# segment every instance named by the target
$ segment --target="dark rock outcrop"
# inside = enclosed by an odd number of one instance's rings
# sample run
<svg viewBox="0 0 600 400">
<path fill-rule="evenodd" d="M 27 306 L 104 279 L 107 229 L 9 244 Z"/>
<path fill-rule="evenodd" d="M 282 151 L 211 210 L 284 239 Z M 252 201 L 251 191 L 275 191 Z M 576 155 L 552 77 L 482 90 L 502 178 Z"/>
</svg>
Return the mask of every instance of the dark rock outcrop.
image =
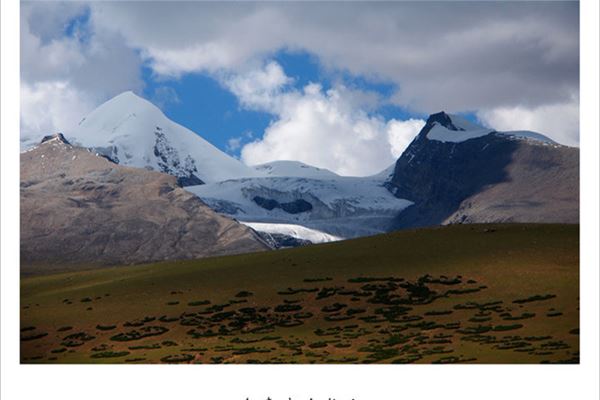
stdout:
<svg viewBox="0 0 600 400">
<path fill-rule="evenodd" d="M 276 208 L 282 209 L 284 211 L 290 214 L 296 214 L 309 211 L 313 209 L 313 207 L 311 203 L 303 199 L 297 199 L 293 201 L 289 202 L 285 202 L 281 203 L 273 199 L 269 199 L 259 196 L 255 196 L 252 200 L 258 205 L 263 208 L 270 211 Z"/>
<path fill-rule="evenodd" d="M 579 216 L 579 149 L 531 140 L 522 140 L 495 132 L 460 142 L 444 142 L 430 139 L 426 136 L 436 122 L 453 131 L 460 131 L 446 113 L 432 114 L 423 129 L 397 161 L 388 189 L 398 197 L 410 200 L 416 203 L 399 214 L 392 225 L 392 229 L 455 223 L 500 222 L 556 222 L 577 223 Z"/>
</svg>

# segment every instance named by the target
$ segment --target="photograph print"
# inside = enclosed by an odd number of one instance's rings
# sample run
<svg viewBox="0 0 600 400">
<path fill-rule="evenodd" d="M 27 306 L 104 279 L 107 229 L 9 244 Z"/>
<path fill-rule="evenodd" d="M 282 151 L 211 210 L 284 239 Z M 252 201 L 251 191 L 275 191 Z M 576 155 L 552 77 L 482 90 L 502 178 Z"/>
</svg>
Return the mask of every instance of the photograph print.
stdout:
<svg viewBox="0 0 600 400">
<path fill-rule="evenodd" d="M 20 2 L 20 363 L 25 364 L 565 364 L 579 364 L 580 125 L 579 114 L 579 1 L 494 2 L 53 2 Z"/>
</svg>

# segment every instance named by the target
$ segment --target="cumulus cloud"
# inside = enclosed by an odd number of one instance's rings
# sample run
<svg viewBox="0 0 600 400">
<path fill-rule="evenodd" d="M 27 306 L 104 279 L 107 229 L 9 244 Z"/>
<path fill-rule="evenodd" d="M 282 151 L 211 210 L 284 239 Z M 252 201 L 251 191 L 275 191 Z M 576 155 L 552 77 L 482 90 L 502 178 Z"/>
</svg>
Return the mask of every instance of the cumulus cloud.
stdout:
<svg viewBox="0 0 600 400">
<path fill-rule="evenodd" d="M 292 79 L 287 76 L 280 65 L 275 62 L 269 62 L 262 68 L 250 70 L 243 74 L 233 74 L 221 76 L 221 80 L 227 88 L 237 96 L 242 106 L 247 108 L 265 111 L 270 111 L 282 105 L 277 101 L 285 86 L 291 83 Z"/>
<path fill-rule="evenodd" d="M 571 146 L 579 146 L 579 104 L 578 99 L 574 98 L 571 102 L 553 104 L 532 108 L 522 106 L 506 107 L 478 111 L 477 116 L 481 122 L 495 129 L 507 131 L 512 130 L 531 130 L 545 134 L 559 143 Z"/>
<path fill-rule="evenodd" d="M 381 117 L 368 111 L 373 106 L 372 95 L 340 85 L 327 90 L 317 83 L 310 83 L 299 90 L 293 89 L 281 90 L 290 81 L 277 62 L 270 62 L 264 68 L 231 77 L 224 84 L 236 94 L 244 107 L 269 112 L 277 118 L 265 129 L 262 139 L 244 145 L 241 151 L 241 160 L 250 165 L 254 165 L 277 160 L 295 160 L 331 170 L 341 175 L 364 176 L 377 173 L 392 164 L 398 155 L 419 130 L 423 123 L 416 120 L 404 121 L 391 120 L 387 122 Z"/>
<path fill-rule="evenodd" d="M 49 88 L 67 98 L 79 92 L 83 104 L 99 103 L 124 90 L 140 91 L 143 86 L 139 67 L 145 62 L 157 77 L 177 78 L 188 73 L 207 73 L 227 83 L 229 89 L 237 95 L 243 107 L 268 111 L 277 117 L 260 143 L 246 149 L 247 160 L 255 159 L 265 148 L 280 151 L 277 138 L 296 137 L 289 132 L 308 132 L 303 126 L 314 126 L 313 132 L 322 132 L 321 142 L 330 146 L 345 131 L 348 152 L 371 151 L 380 156 L 384 137 L 397 155 L 411 135 L 410 124 L 391 124 L 370 112 L 369 93 L 351 92 L 341 84 L 326 92 L 317 85 L 291 91 L 291 82 L 278 64 L 263 65 L 277 51 L 306 51 L 315 57 L 326 72 L 342 71 L 374 81 L 391 83 L 396 89 L 391 98 L 397 105 L 418 113 L 473 111 L 484 121 L 499 129 L 535 129 L 565 143 L 577 143 L 577 102 L 579 79 L 579 2 L 358 2 L 341 5 L 334 2 L 148 2 L 36 3 L 21 2 L 21 57 L 24 101 L 34 105 L 35 91 Z M 326 161 L 339 171 L 357 173 L 340 159 Z M 64 33 L 74 17 L 83 21 L 69 36 Z M 28 119 L 34 117 L 34 110 L 21 115 L 23 126 L 35 126 Z M 318 143 L 309 132 L 306 141 Z M 55 121 L 73 119 L 66 114 Z M 511 121 L 529 121 L 521 126 Z M 299 150 L 307 158 L 317 158 Z M 51 130 L 66 128 L 52 125 Z"/>
<path fill-rule="evenodd" d="M 394 98 L 399 105 L 426 113 L 442 110 L 453 112 L 520 105 L 531 107 L 567 101 L 572 91 L 577 90 L 579 78 L 578 2 L 394 2 L 337 4 L 333 2 L 283 3 L 180 3 L 175 7 L 167 2 L 121 4 L 106 2 L 95 3 L 93 17 L 97 23 L 124 36 L 132 46 L 139 47 L 157 73 L 174 77 L 192 71 L 238 70 L 264 59 L 280 49 L 303 50 L 315 55 L 325 67 L 392 82 L 399 86 Z"/>
<path fill-rule="evenodd" d="M 94 108 L 95 102 L 88 98 L 85 93 L 79 91 L 67 82 L 43 82 L 30 85 L 22 82 L 21 89 L 21 147 L 25 148 L 39 143 L 43 136 L 61 131 L 61 127 L 70 127 L 76 125 L 82 117 Z"/>
<path fill-rule="evenodd" d="M 241 137 L 234 137 L 227 140 L 227 150 L 230 152 L 234 152 L 240 149 L 243 138 Z"/>
<path fill-rule="evenodd" d="M 388 138 L 391 148 L 391 152 L 394 157 L 399 157 L 410 143 L 425 125 L 425 121 L 418 119 L 414 119 L 410 119 L 405 121 L 393 120 L 389 121 L 387 125 L 387 132 Z"/>
<path fill-rule="evenodd" d="M 80 3 L 67 3 L 21 2 L 21 129 L 23 138 L 39 137 L 53 132 L 67 130 L 100 103 L 125 90 L 141 91 L 143 82 L 140 76 L 141 61 L 135 50 L 124 45 L 122 38 L 115 33 L 94 26 L 87 22 L 88 7 Z"/>
</svg>

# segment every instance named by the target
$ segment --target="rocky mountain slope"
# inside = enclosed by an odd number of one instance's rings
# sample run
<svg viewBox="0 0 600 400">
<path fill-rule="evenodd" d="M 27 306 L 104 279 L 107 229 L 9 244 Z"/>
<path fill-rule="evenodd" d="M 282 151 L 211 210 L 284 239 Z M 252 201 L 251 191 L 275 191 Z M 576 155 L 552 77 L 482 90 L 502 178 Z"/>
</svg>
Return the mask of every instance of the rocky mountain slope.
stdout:
<svg viewBox="0 0 600 400">
<path fill-rule="evenodd" d="M 86 149 L 70 145 L 62 136 L 47 137 L 40 145 L 21 154 L 21 260 L 23 273 L 80 264 L 123 264 L 176 259 L 191 259 L 209 256 L 260 251 L 270 248 L 253 230 L 211 210 L 199 198 L 179 187 L 175 177 L 162 173 L 119 165 Z"/>
<path fill-rule="evenodd" d="M 391 180 L 386 185 L 397 197 L 411 200 L 415 203 L 399 214 L 392 225 L 391 229 L 452 223 L 506 222 L 556 222 L 577 223 L 579 219 L 579 149 L 557 144 L 539 133 L 523 131 L 515 132 L 501 132 L 484 128 L 458 117 L 441 112 L 430 116 L 422 130 L 397 161 Z"/>
</svg>

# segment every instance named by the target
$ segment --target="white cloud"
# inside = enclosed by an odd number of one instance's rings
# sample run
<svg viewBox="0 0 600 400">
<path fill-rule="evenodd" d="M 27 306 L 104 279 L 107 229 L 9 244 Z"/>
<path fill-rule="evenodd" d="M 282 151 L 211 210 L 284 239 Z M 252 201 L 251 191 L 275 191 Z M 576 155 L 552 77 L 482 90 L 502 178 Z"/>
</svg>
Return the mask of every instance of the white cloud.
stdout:
<svg viewBox="0 0 600 400">
<path fill-rule="evenodd" d="M 571 102 L 547 105 L 532 108 L 521 106 L 496 108 L 489 110 L 480 110 L 477 115 L 481 122 L 495 129 L 504 131 L 513 130 L 529 130 L 541 133 L 550 137 L 557 142 L 563 144 L 571 146 L 579 146 L 579 103 L 577 98 L 573 98 Z"/>
<path fill-rule="evenodd" d="M 240 149 L 243 138 L 241 137 L 236 137 L 228 139 L 227 146 L 227 150 L 230 152 L 234 152 Z"/>
<path fill-rule="evenodd" d="M 399 88 L 394 98 L 400 105 L 420 112 L 429 113 L 445 110 L 451 112 L 508 107 L 523 103 L 530 107 L 567 101 L 570 93 L 578 88 L 579 74 L 578 2 L 392 2 L 339 4 L 334 2 L 243 3 L 178 3 L 176 7 L 167 2 L 142 3 L 130 2 L 126 4 L 103 2 L 94 4 L 92 17 L 97 24 L 123 35 L 131 45 L 140 48 L 157 73 L 172 76 L 193 72 L 239 71 L 252 64 L 268 58 L 281 49 L 306 51 L 316 56 L 324 67 L 395 83 Z"/>
<path fill-rule="evenodd" d="M 332 129 L 343 129 L 361 140 L 354 146 L 380 150 L 380 141 L 364 137 L 387 137 L 397 155 L 409 134 L 369 113 L 369 95 L 338 86 L 326 92 L 316 85 L 290 92 L 289 79 L 278 64 L 258 68 L 278 50 L 305 51 L 315 56 L 325 73 L 340 71 L 396 85 L 393 101 L 407 109 L 424 113 L 473 111 L 496 128 L 536 129 L 560 142 L 577 143 L 577 104 L 571 96 L 578 96 L 579 74 L 578 2 L 471 2 L 463 3 L 429 2 L 420 3 L 402 2 L 350 3 L 343 6 L 334 2 L 255 3 L 251 2 L 113 2 L 67 3 L 21 2 L 21 58 L 23 86 L 33 92 L 60 84 L 81 96 L 83 105 L 92 102 L 98 104 L 124 90 L 142 91 L 140 68 L 145 61 L 159 77 L 178 77 L 191 72 L 207 73 L 221 78 L 239 97 L 244 107 L 269 111 L 278 118 L 266 132 L 306 131 L 300 126 L 321 123 Z M 89 22 L 83 22 L 74 36 L 64 36 L 65 28 L 72 19 L 89 13 Z M 357 163 L 340 160 L 330 161 L 341 171 L 354 171 Z M 25 106 L 22 120 L 29 121 L 41 112 Z M 51 121 L 68 121 L 73 119 L 70 113 L 47 119 L 40 127 Z M 242 82 L 234 81 L 238 75 L 248 76 L 253 70 L 257 75 Z M 510 122 L 520 120 L 530 124 L 519 126 Z M 337 138 L 341 133 L 320 131 Z M 355 149 L 347 141 L 348 155 Z M 276 140 L 263 138 L 264 146 Z M 61 126 L 51 126 L 52 130 L 68 129 Z M 67 108 L 55 110 L 66 114 Z M 35 124 L 25 122 L 32 130 Z"/>
<path fill-rule="evenodd" d="M 21 83 L 21 141 L 24 146 L 38 143 L 43 136 L 62 131 L 62 127 L 70 127 L 75 125 L 80 121 L 82 116 L 94 109 L 95 102 L 90 100 L 87 96 L 71 86 L 66 82 L 58 81 L 54 82 L 43 82 L 32 85 Z"/>
<path fill-rule="evenodd" d="M 246 144 L 241 151 L 241 160 L 250 165 L 255 165 L 277 160 L 296 160 L 319 167 L 329 169 L 342 175 L 363 176 L 374 174 L 386 168 L 396 160 L 397 154 L 406 143 L 419 125 L 419 121 L 411 120 L 406 122 L 394 120 L 387 122 L 379 116 L 367 112 L 373 105 L 372 96 L 364 92 L 349 89 L 341 84 L 325 91 L 319 84 L 311 83 L 300 90 L 290 89 L 286 91 L 280 90 L 288 80 L 278 64 L 271 62 L 261 69 L 230 77 L 230 81 L 225 83 L 239 99 L 242 106 L 272 113 L 277 119 L 266 128 L 262 139 Z"/>
<path fill-rule="evenodd" d="M 279 106 L 276 100 L 282 92 L 283 88 L 287 85 L 292 82 L 292 78 L 287 77 L 281 66 L 275 62 L 269 62 L 263 68 L 257 69 L 253 69 L 243 74 L 232 74 L 228 76 L 222 76 L 221 79 L 227 88 L 235 94 L 239 99 L 242 106 L 253 109 L 270 111 Z"/>
<path fill-rule="evenodd" d="M 111 97 L 126 90 L 140 91 L 144 85 L 140 75 L 141 61 L 135 50 L 125 46 L 121 37 L 116 34 L 83 22 L 76 24 L 72 35 L 65 35 L 65 29 L 69 23 L 78 18 L 83 21 L 88 6 L 77 3 L 66 3 L 22 2 L 21 7 L 21 129 L 23 139 L 42 136 L 54 132 L 68 130 L 97 105 Z"/>
<path fill-rule="evenodd" d="M 391 152 L 394 157 L 398 158 L 423 127 L 425 125 L 425 121 L 418 119 L 414 119 L 410 119 L 405 121 L 401 121 L 393 119 L 388 122 L 387 129 L 388 139 L 391 146 Z"/>
</svg>

